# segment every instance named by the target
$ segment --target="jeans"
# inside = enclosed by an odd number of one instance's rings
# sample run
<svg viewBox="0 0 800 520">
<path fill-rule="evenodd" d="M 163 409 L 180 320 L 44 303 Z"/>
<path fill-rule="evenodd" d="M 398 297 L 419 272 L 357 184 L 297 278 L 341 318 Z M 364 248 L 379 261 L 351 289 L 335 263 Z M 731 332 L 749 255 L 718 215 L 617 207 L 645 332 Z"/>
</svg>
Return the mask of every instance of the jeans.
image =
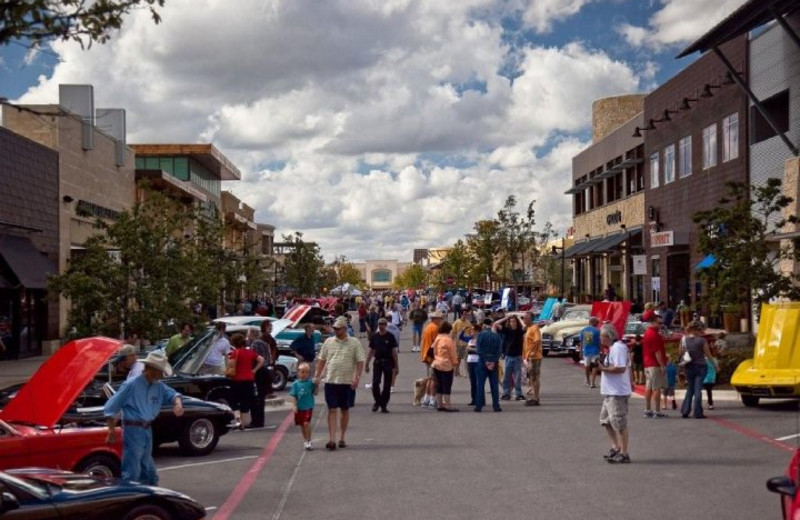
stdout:
<svg viewBox="0 0 800 520">
<path fill-rule="evenodd" d="M 128 426 L 124 428 L 122 457 L 121 466 L 122 478 L 148 485 L 157 485 L 159 480 L 152 455 L 153 445 L 151 429 L 134 426 Z"/>
<path fill-rule="evenodd" d="M 702 394 L 703 382 L 707 374 L 707 367 L 704 362 L 702 365 L 694 363 L 690 363 L 686 365 L 686 371 L 687 391 L 681 407 L 681 412 L 683 416 L 688 416 L 692 408 L 693 403 L 694 417 L 698 418 L 703 417 L 702 400 Z"/>
<path fill-rule="evenodd" d="M 478 368 L 478 363 L 476 362 L 474 363 L 467 363 L 467 368 L 470 384 L 470 404 L 473 405 L 477 402 L 476 398 L 477 390 Z"/>
<path fill-rule="evenodd" d="M 520 356 L 506 356 L 505 365 L 505 370 L 503 382 L 503 391 L 504 395 L 509 396 L 511 391 L 511 378 L 513 375 L 515 394 L 517 396 L 522 396 L 522 362 Z"/>
<path fill-rule="evenodd" d="M 485 388 L 486 380 L 489 380 L 493 409 L 500 410 L 498 384 L 498 373 L 497 364 L 492 371 L 487 369 L 484 361 L 478 361 L 477 366 L 478 384 L 476 389 L 475 402 L 475 410 L 481 410 L 485 404 Z"/>
<path fill-rule="evenodd" d="M 373 364 L 372 385 L 372 392 L 375 404 L 385 410 L 390 400 L 391 384 L 393 368 L 393 364 L 391 360 L 381 361 L 375 360 Z M 383 387 L 381 390 L 381 381 L 383 378 Z"/>
</svg>

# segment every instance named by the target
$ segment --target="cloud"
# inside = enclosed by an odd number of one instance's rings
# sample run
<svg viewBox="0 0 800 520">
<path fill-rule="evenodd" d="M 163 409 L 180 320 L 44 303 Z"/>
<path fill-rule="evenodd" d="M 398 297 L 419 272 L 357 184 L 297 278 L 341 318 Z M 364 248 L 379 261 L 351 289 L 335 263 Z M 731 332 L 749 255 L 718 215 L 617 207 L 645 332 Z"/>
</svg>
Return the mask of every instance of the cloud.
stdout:
<svg viewBox="0 0 800 520">
<path fill-rule="evenodd" d="M 342 253 L 352 259 L 411 258 L 412 249 L 449 245 L 469 231 L 476 220 L 495 216 L 509 194 L 515 194 L 522 208 L 535 198 L 538 223 L 549 221 L 562 230 L 571 224 L 571 200 L 563 193 L 570 185 L 571 158 L 585 147 L 592 102 L 600 97 L 641 90 L 643 81 L 651 81 L 653 72 L 646 65 L 626 63 L 577 41 L 561 46 L 542 46 L 532 42 L 516 48 L 520 74 L 513 83 L 499 74 L 509 51 L 500 21 L 502 10 L 494 0 L 447 2 L 354 0 L 205 2 L 200 9 L 196 0 L 169 0 L 162 13 L 164 22 L 155 26 L 144 13 L 135 13 L 111 42 L 84 50 L 68 42 L 54 42 L 53 49 L 61 58 L 50 77 L 43 78 L 22 97 L 23 102 L 53 102 L 59 83 L 93 83 L 98 106 L 126 107 L 130 142 L 212 142 L 243 171 L 243 180 L 222 185 L 256 209 L 256 220 L 275 225 L 279 235 L 299 230 L 318 243 L 327 257 Z M 586 1 L 513 0 L 508 5 L 525 13 L 523 30 L 545 31 L 580 10 Z"/>
<path fill-rule="evenodd" d="M 746 0 L 720 0 L 712 2 L 699 2 L 695 0 L 658 0 L 663 6 L 650 17 L 647 28 L 624 23 L 620 24 L 615 30 L 633 47 L 646 47 L 656 50 L 662 50 L 666 48 L 690 43 L 701 36 L 720 21 L 744 4 Z"/>
</svg>

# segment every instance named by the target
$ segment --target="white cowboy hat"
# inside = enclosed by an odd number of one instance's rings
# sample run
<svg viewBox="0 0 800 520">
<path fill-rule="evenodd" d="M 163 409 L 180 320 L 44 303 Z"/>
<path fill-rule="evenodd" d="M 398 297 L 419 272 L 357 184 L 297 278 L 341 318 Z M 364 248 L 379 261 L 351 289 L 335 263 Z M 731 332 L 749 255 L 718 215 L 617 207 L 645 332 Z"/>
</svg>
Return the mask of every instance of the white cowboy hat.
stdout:
<svg viewBox="0 0 800 520">
<path fill-rule="evenodd" d="M 432 319 L 440 319 L 444 318 L 443 314 L 439 311 L 434 311 L 429 314 L 429 318 Z"/>
<path fill-rule="evenodd" d="M 141 362 L 146 366 L 154 368 L 162 372 L 166 376 L 172 376 L 173 371 L 168 361 L 165 353 L 161 351 L 154 351 L 149 353 L 147 357 Z"/>
</svg>

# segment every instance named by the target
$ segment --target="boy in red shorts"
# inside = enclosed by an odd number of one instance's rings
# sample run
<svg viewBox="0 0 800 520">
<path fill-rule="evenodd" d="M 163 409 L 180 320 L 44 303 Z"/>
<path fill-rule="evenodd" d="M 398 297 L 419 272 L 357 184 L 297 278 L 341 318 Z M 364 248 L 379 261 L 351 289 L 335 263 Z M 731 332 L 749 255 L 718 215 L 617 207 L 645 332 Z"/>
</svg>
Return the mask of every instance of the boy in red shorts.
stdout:
<svg viewBox="0 0 800 520">
<path fill-rule="evenodd" d="M 293 408 L 295 421 L 296 425 L 301 426 L 304 442 L 304 449 L 308 450 L 312 450 L 311 433 L 310 423 L 314 405 L 315 383 L 309 378 L 310 374 L 310 365 L 304 361 L 298 365 L 297 379 L 292 384 L 289 394 L 295 400 Z"/>
</svg>

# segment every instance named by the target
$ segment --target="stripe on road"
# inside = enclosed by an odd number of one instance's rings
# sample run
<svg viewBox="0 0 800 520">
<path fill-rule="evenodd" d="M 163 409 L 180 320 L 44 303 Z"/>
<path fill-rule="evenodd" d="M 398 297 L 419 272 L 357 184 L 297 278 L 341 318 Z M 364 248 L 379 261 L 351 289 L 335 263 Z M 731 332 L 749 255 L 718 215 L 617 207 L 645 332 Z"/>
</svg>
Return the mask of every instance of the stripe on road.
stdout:
<svg viewBox="0 0 800 520">
<path fill-rule="evenodd" d="M 779 441 L 784 441 L 799 437 L 800 437 L 800 433 L 796 434 L 790 435 L 783 437 L 777 438 L 774 440 Z"/>
<path fill-rule="evenodd" d="M 252 455 L 250 456 L 246 456 L 210 461 L 196 463 L 192 463 L 180 465 L 161 468 L 158 469 L 159 472 L 186 468 L 228 462 L 243 460 L 252 459 L 257 457 L 257 455 Z"/>
</svg>

